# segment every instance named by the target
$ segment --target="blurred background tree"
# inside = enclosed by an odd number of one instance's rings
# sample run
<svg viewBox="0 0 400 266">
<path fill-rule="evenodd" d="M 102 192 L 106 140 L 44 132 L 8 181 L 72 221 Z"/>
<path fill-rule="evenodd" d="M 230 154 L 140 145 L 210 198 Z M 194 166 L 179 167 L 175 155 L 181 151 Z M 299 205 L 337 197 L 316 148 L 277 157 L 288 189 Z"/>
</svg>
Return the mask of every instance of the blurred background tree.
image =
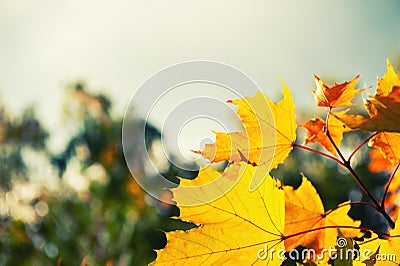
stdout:
<svg viewBox="0 0 400 266">
<path fill-rule="evenodd" d="M 114 119 L 110 116 L 111 102 L 105 95 L 90 95 L 86 90 L 84 83 L 78 82 L 68 88 L 64 111 L 65 128 L 70 136 L 65 148 L 60 154 L 51 154 L 46 145 L 47 133 L 36 118 L 33 108 L 28 109 L 21 118 L 11 118 L 4 109 L 0 109 L 0 166 L 1 170 L 0 211 L 1 218 L 0 229 L 0 265 L 76 265 L 83 261 L 91 265 L 103 265 L 107 263 L 115 265 L 145 265 L 155 258 L 154 248 L 161 248 L 165 243 L 165 237 L 159 229 L 167 230 L 174 227 L 174 222 L 167 218 L 172 214 L 178 214 L 177 208 L 165 203 L 159 202 L 146 194 L 131 176 L 124 160 L 121 141 L 122 118 Z M 146 126 L 146 141 L 149 147 L 160 138 L 160 132 L 152 126 Z M 143 161 L 144 153 L 134 151 L 137 168 L 135 174 L 147 175 Z M 173 179 L 179 173 L 172 165 L 166 164 L 164 175 Z M 162 197 L 167 201 L 172 197 L 167 191 Z M 139 119 L 133 122 L 139 124 L 144 122 Z"/>
</svg>

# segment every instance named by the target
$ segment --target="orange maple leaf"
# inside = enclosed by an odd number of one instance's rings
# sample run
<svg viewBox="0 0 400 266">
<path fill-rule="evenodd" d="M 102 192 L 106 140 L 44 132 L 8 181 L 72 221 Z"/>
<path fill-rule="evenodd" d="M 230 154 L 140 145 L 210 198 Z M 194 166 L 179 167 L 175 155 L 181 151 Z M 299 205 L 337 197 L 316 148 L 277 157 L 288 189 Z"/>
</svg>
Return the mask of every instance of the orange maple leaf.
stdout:
<svg viewBox="0 0 400 266">
<path fill-rule="evenodd" d="M 351 205 L 347 202 L 343 203 L 336 208 L 325 212 L 322 202 L 316 190 L 308 179 L 303 176 L 302 182 L 299 188 L 295 189 L 289 186 L 284 186 L 285 198 L 285 210 L 286 216 L 285 231 L 285 236 L 295 235 L 296 236 L 285 239 L 285 246 L 288 251 L 299 246 L 303 246 L 309 248 L 313 248 L 316 252 L 320 252 L 324 248 L 331 246 L 334 247 L 338 233 L 338 227 L 345 237 L 354 237 L 359 235 L 361 231 L 357 228 L 360 224 L 360 221 L 355 221 L 347 215 Z M 308 233 L 296 235 L 297 233 L 303 231 Z M 322 230 L 317 230 L 320 228 L 326 228 Z"/>
<path fill-rule="evenodd" d="M 400 171 L 398 170 L 395 174 L 393 179 L 388 189 L 388 192 L 393 193 L 400 192 Z"/>
<path fill-rule="evenodd" d="M 318 117 L 314 118 L 309 120 L 301 125 L 299 126 L 306 128 L 306 135 L 305 144 L 316 142 L 320 143 L 323 147 L 336 156 L 337 152 L 332 143 L 326 134 L 325 130 L 326 124 L 325 120 Z M 340 120 L 333 114 L 328 117 L 328 128 L 333 141 L 339 147 L 341 142 L 343 138 L 343 133 L 351 130 Z M 344 111 L 334 114 L 343 114 L 348 111 Z"/>
<path fill-rule="evenodd" d="M 388 160 L 392 165 L 393 166 L 400 162 L 400 133 L 384 132 L 380 132 L 372 138 L 370 139 L 369 144 L 370 146 L 378 149 L 383 154 L 384 158 Z"/>
<path fill-rule="evenodd" d="M 363 91 L 363 89 L 355 90 L 358 81 L 359 75 L 355 76 L 350 82 L 346 82 L 339 84 L 335 83 L 332 87 L 327 86 L 315 73 L 314 75 L 314 80 L 316 85 L 316 89 L 313 93 L 317 102 L 318 106 L 324 106 L 333 108 L 343 106 L 352 106 L 351 100 L 358 94 Z"/>
<path fill-rule="evenodd" d="M 386 132 L 380 132 L 370 139 L 368 143 L 370 147 L 374 148 L 370 153 L 371 160 L 369 164 L 369 170 L 373 172 L 388 171 L 396 165 L 400 160 L 400 150 L 399 152 L 400 144 L 400 133 Z"/>
<path fill-rule="evenodd" d="M 387 171 L 394 166 L 393 165 L 384 155 L 379 149 L 375 148 L 376 149 L 372 149 L 369 154 L 370 160 L 369 165 L 368 163 L 368 168 L 371 172 L 376 173 L 386 171 Z"/>
<path fill-rule="evenodd" d="M 400 209 L 400 173 L 399 169 L 395 169 L 396 173 L 395 171 L 393 178 L 390 183 L 388 188 L 387 189 L 388 194 L 384 200 L 384 205 L 385 209 L 389 214 L 392 220 L 396 221 L 398 217 L 398 213 Z M 387 183 L 386 186 L 388 185 Z"/>
<path fill-rule="evenodd" d="M 387 212 L 392 220 L 392 221 L 396 222 L 397 220 L 400 206 L 398 204 L 399 199 L 400 195 L 400 191 L 397 191 L 393 193 L 389 193 L 385 199 L 384 203 L 386 212 Z"/>
<path fill-rule="evenodd" d="M 365 117 L 361 115 L 352 115 L 348 114 L 344 115 L 340 118 L 347 126 L 353 129 L 360 129 L 366 131 L 379 131 L 396 132 L 400 132 L 400 87 L 393 87 L 393 90 L 386 96 L 375 96 L 370 99 L 366 100 L 365 105 L 370 116 L 369 118 Z"/>
</svg>

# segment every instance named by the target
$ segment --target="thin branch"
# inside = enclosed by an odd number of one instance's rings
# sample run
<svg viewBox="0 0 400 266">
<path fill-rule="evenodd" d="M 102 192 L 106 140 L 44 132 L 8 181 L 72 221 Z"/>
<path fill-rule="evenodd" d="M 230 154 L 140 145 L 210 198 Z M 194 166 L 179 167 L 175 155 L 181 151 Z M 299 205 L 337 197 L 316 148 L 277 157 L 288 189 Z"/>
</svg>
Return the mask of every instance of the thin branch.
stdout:
<svg viewBox="0 0 400 266">
<path fill-rule="evenodd" d="M 362 205 L 371 207 L 378 211 L 379 211 L 375 205 L 376 204 L 373 204 L 369 202 L 351 202 L 348 204 L 353 205 Z"/>
<path fill-rule="evenodd" d="M 344 163 L 346 163 L 346 160 L 338 147 L 334 141 L 330 134 L 329 127 L 329 119 L 331 112 L 332 108 L 330 106 L 328 111 L 325 123 L 325 133 L 330 141 L 333 145 L 338 154 Z"/>
<path fill-rule="evenodd" d="M 391 218 L 385 210 L 378 201 L 373 195 L 367 188 L 364 184 L 361 179 L 351 166 L 350 160 L 353 155 L 353 154 L 350 156 L 348 160 L 346 160 L 338 147 L 331 137 L 329 130 L 329 125 L 328 121 L 331 113 L 332 108 L 330 106 L 327 115 L 325 129 L 325 133 L 337 152 L 341 159 L 342 159 L 342 163 L 341 165 L 348 169 L 348 170 L 351 174 L 359 186 L 363 191 L 366 194 L 376 207 L 376 208 L 385 218 L 388 222 L 390 227 L 394 228 L 395 224 Z M 361 145 L 361 146 L 365 144 L 365 143 Z"/>
<path fill-rule="evenodd" d="M 394 222 L 385 210 L 385 209 L 381 207 L 381 206 L 375 197 L 370 192 L 362 182 L 360 178 L 351 166 L 348 163 L 347 168 L 350 172 L 355 180 L 364 192 L 374 204 L 375 206 L 376 204 L 377 209 L 385 218 L 388 222 L 390 227 L 393 228 L 395 227 L 395 223 Z"/>
</svg>

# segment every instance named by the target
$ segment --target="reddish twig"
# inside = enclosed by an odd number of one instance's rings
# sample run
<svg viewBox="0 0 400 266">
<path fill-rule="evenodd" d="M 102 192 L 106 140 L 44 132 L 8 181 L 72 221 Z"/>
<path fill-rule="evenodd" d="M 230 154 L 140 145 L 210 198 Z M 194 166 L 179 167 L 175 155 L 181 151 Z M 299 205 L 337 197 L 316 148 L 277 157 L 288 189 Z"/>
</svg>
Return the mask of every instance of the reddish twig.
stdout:
<svg viewBox="0 0 400 266">
<path fill-rule="evenodd" d="M 342 160 L 340 165 L 344 166 L 350 173 L 359 186 L 368 197 L 373 203 L 376 207 L 377 211 L 379 211 L 385 218 L 388 222 L 390 227 L 393 228 L 395 227 L 395 224 L 384 208 L 378 201 L 374 196 L 368 189 L 362 181 L 361 179 L 352 167 L 351 165 L 351 161 L 352 155 L 349 156 L 349 159 L 346 160 L 338 147 L 331 137 L 329 130 L 329 124 L 328 122 L 332 108 L 330 106 L 327 115 L 325 129 L 325 133 L 337 152 L 341 159 Z M 368 142 L 371 137 L 370 138 L 361 144 L 361 146 Z M 351 153 L 354 154 L 355 152 Z"/>
<path fill-rule="evenodd" d="M 357 151 L 361 148 L 366 144 L 368 143 L 370 139 L 371 139 L 379 133 L 380 132 L 376 132 L 370 136 L 366 139 L 360 144 L 356 147 L 356 148 L 350 155 L 347 160 L 350 161 Z"/>
<path fill-rule="evenodd" d="M 318 150 L 313 149 L 303 145 L 295 143 L 293 143 L 293 147 L 295 147 L 306 150 L 310 152 L 312 152 L 320 155 L 335 161 L 336 162 L 342 166 L 345 167 L 345 165 L 340 160 L 335 157 L 328 154 L 320 151 Z"/>
</svg>

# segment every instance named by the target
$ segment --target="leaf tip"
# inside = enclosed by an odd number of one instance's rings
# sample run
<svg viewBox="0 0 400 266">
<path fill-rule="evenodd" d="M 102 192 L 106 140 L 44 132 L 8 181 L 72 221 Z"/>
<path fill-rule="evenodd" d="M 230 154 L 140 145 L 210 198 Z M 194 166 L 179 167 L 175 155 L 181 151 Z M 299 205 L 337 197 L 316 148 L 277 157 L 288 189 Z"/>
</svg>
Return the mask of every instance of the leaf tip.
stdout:
<svg viewBox="0 0 400 266">
<path fill-rule="evenodd" d="M 386 57 L 387 69 L 393 68 L 392 67 L 390 60 L 387 58 Z"/>
<path fill-rule="evenodd" d="M 200 154 L 201 156 L 202 152 L 203 151 L 198 150 L 194 150 L 190 149 L 190 151 L 196 154 Z"/>
</svg>

